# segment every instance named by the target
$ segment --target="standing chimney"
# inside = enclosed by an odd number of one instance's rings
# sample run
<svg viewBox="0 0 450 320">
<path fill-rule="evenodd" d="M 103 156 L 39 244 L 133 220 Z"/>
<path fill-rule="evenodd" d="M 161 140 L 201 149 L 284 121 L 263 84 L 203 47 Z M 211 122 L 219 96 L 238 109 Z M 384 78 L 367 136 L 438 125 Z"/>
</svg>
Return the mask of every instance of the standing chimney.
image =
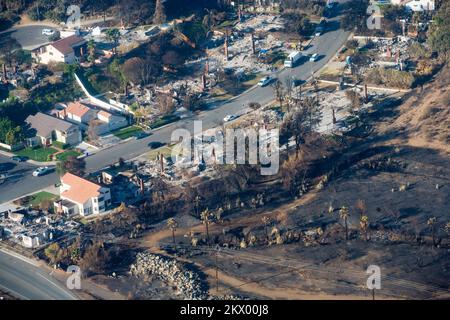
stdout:
<svg viewBox="0 0 450 320">
<path fill-rule="evenodd" d="M 159 154 L 160 160 L 161 172 L 164 172 L 164 158 L 162 154 Z"/>
<path fill-rule="evenodd" d="M 3 71 L 4 81 L 5 83 L 8 79 L 7 76 L 6 65 L 4 62 L 3 67 Z"/>
<path fill-rule="evenodd" d="M 207 59 L 205 65 L 205 73 L 204 71 L 205 75 L 207 75 L 209 74 L 209 59 Z"/>
<path fill-rule="evenodd" d="M 364 84 L 364 91 L 365 103 L 369 102 L 368 101 L 368 89 L 367 84 Z"/>
<path fill-rule="evenodd" d="M 203 74 L 201 78 L 202 82 L 202 88 L 204 92 L 206 89 L 206 75 Z"/>
<path fill-rule="evenodd" d="M 224 46 L 225 56 L 225 60 L 228 61 L 228 34 L 226 34 L 225 39 Z"/>
<path fill-rule="evenodd" d="M 251 37 L 252 49 L 252 53 L 255 54 L 256 54 L 255 41 L 254 35 L 255 34 L 251 33 Z"/>
<path fill-rule="evenodd" d="M 142 178 L 139 178 L 140 190 L 141 194 L 144 194 L 144 182 Z"/>
<path fill-rule="evenodd" d="M 335 110 L 336 109 L 332 108 L 332 120 L 333 124 L 336 124 L 337 120 L 336 122 Z"/>
</svg>

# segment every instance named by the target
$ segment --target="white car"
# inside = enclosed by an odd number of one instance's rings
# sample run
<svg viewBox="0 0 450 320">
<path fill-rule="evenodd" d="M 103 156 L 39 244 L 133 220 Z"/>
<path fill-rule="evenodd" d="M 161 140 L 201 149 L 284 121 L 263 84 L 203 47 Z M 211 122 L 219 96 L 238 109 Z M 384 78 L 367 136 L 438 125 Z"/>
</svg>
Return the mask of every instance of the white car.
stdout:
<svg viewBox="0 0 450 320">
<path fill-rule="evenodd" d="M 315 54 L 313 54 L 310 58 L 310 62 L 314 62 L 317 61 L 317 60 L 319 56 L 316 52 Z"/>
<path fill-rule="evenodd" d="M 52 36 L 55 32 L 54 30 L 50 29 L 43 29 L 42 31 L 42 35 L 48 36 Z"/>
<path fill-rule="evenodd" d="M 223 121 L 226 122 L 232 121 L 233 120 L 237 118 L 237 116 L 233 115 L 226 115 L 228 116 L 224 117 Z"/>
<path fill-rule="evenodd" d="M 273 79 L 269 76 L 265 76 L 267 77 L 262 78 L 258 83 L 259 86 L 263 87 L 269 84 L 272 80 Z"/>
<path fill-rule="evenodd" d="M 38 177 L 43 175 L 51 171 L 51 168 L 50 168 L 46 166 L 44 167 L 40 167 L 35 170 L 32 174 L 34 177 Z"/>
</svg>

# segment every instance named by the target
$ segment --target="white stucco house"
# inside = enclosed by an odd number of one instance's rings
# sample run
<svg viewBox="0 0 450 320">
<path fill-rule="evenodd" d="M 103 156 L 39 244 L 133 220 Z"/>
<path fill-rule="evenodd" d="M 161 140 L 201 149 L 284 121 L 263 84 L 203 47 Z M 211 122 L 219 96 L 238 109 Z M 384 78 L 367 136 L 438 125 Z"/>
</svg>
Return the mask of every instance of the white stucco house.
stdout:
<svg viewBox="0 0 450 320">
<path fill-rule="evenodd" d="M 71 64 L 79 61 L 80 57 L 86 53 L 87 49 L 87 41 L 77 35 L 73 35 L 66 38 L 59 40 L 47 45 L 42 46 L 32 51 L 32 56 L 37 62 L 42 64 L 57 63 L 64 63 Z"/>
<path fill-rule="evenodd" d="M 65 175 L 61 177 L 60 196 L 60 200 L 54 203 L 56 212 L 63 213 L 69 216 L 74 215 L 88 216 L 93 214 L 97 214 L 106 211 L 106 209 L 111 203 L 111 193 L 109 188 L 101 186 L 97 184 L 67 172 Z"/>
<path fill-rule="evenodd" d="M 405 6 L 413 11 L 417 12 L 426 11 L 431 11 L 435 10 L 435 0 L 413 0 L 409 1 L 404 4 Z"/>
</svg>

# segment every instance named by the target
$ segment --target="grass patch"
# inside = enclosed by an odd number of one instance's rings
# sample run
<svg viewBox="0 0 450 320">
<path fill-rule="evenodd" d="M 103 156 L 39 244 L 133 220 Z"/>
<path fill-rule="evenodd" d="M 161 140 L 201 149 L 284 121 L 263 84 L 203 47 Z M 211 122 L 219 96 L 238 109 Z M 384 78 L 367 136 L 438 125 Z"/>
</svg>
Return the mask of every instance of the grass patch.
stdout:
<svg viewBox="0 0 450 320">
<path fill-rule="evenodd" d="M 38 207 L 45 201 L 55 201 L 58 197 L 57 195 L 44 191 L 42 191 L 35 194 L 28 196 L 23 197 L 13 202 L 16 204 L 19 205 L 26 207 Z"/>
<path fill-rule="evenodd" d="M 69 144 L 65 144 L 61 142 L 57 141 L 53 141 L 52 146 L 54 146 L 56 148 L 63 150 L 67 149 L 70 145 Z"/>
<path fill-rule="evenodd" d="M 122 128 L 111 133 L 115 135 L 115 136 L 123 140 L 134 136 L 144 131 L 139 127 L 135 126 L 129 126 L 131 127 Z"/>
<path fill-rule="evenodd" d="M 26 148 L 16 152 L 16 155 L 20 156 L 27 157 L 30 159 L 41 162 L 44 162 L 51 161 L 51 155 L 52 155 L 57 152 L 57 150 L 53 148 L 46 148 L 41 147 L 37 148 Z"/>
<path fill-rule="evenodd" d="M 170 157 L 172 153 L 172 147 L 168 146 L 164 146 L 159 148 L 158 148 L 151 151 L 147 153 L 147 156 L 149 160 L 154 160 L 157 158 L 158 154 L 162 154 L 165 158 Z"/>
<path fill-rule="evenodd" d="M 56 155 L 56 159 L 59 161 L 66 161 L 68 157 L 77 157 L 83 154 L 79 152 L 74 150 L 69 150 L 67 151 L 66 151 Z"/>
<path fill-rule="evenodd" d="M 151 124 L 150 123 L 150 128 L 153 129 L 161 127 L 165 125 L 179 120 L 180 118 L 179 116 L 173 115 L 167 115 L 155 121 Z"/>
</svg>

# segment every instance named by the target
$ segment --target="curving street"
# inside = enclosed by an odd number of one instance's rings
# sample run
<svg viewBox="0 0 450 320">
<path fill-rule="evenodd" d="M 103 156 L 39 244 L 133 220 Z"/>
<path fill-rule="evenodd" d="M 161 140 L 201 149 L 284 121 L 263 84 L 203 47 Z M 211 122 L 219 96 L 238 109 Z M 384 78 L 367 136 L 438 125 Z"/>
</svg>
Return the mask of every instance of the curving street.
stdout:
<svg viewBox="0 0 450 320">
<path fill-rule="evenodd" d="M 0 250 L 0 288 L 5 290 L 18 298 L 26 300 L 74 300 L 76 297 L 48 274 L 30 261 L 28 261 L 18 256 L 10 254 Z"/>
</svg>

